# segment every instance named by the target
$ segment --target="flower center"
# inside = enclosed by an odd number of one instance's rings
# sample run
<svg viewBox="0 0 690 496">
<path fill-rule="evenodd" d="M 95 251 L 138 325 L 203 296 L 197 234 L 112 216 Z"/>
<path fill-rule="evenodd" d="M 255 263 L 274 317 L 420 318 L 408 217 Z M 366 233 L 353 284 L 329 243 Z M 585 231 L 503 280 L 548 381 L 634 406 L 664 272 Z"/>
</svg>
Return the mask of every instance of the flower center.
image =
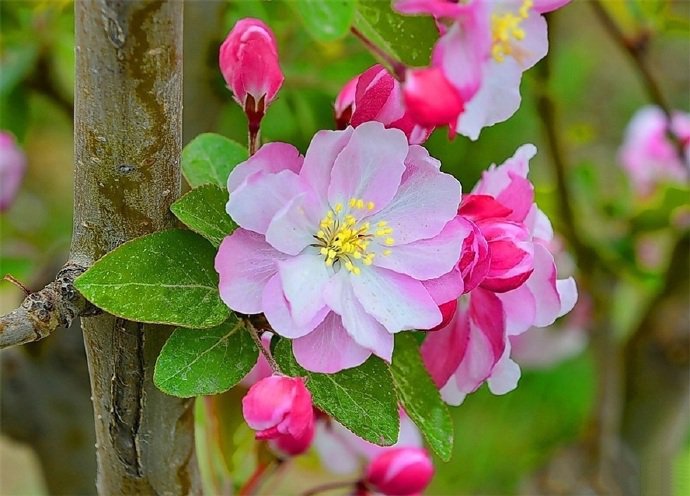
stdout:
<svg viewBox="0 0 690 496">
<path fill-rule="evenodd" d="M 348 203 L 348 213 L 345 213 L 344 205 L 340 203 L 336 204 L 320 221 L 320 228 L 314 237 L 318 240 L 315 245 L 324 259 L 326 265 L 331 266 L 335 263 L 340 263 L 347 271 L 357 275 L 361 273 L 360 264 L 368 265 L 372 264 L 376 254 L 368 249 L 371 242 L 376 241 L 386 246 L 392 246 L 395 241 L 391 236 L 393 230 L 384 219 L 372 226 L 369 222 L 360 221 L 376 207 L 372 201 L 367 202 L 360 198 L 351 198 Z M 383 249 L 383 256 L 391 253 L 391 249 Z"/>
<path fill-rule="evenodd" d="M 524 0 L 516 13 L 510 12 L 499 14 L 492 14 L 492 36 L 493 40 L 492 51 L 493 58 L 498 62 L 502 62 L 506 56 L 512 55 L 514 50 L 513 42 L 523 40 L 525 36 L 525 32 L 521 25 L 524 20 L 528 17 L 530 8 L 533 6 L 533 0 Z"/>
</svg>

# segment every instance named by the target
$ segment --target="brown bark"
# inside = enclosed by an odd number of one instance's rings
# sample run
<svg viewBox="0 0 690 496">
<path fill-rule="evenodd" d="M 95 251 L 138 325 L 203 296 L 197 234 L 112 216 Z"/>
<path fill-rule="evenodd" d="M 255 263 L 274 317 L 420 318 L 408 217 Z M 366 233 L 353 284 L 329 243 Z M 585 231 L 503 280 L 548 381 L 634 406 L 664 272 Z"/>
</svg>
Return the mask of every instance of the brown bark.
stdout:
<svg viewBox="0 0 690 496">
<path fill-rule="evenodd" d="M 80 0 L 75 3 L 76 41 L 74 233 L 71 251 L 71 260 L 87 266 L 126 240 L 175 225 L 168 206 L 180 195 L 179 161 L 182 136 L 182 2 L 173 0 L 164 1 Z M 104 314 L 82 319 L 91 384 L 97 442 L 98 488 L 99 494 L 187 494 L 200 492 L 194 450 L 192 401 L 166 396 L 154 387 L 152 377 L 155 360 L 171 329 L 160 326 L 144 325 Z"/>
</svg>

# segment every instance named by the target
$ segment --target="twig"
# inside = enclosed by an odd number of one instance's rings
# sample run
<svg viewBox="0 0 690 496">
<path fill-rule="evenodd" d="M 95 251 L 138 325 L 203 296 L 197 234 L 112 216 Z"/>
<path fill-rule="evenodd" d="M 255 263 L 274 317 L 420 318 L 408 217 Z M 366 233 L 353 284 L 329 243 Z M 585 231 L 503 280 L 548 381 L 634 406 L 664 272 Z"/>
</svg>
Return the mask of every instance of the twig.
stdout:
<svg viewBox="0 0 690 496">
<path fill-rule="evenodd" d="M 50 335 L 58 328 L 66 328 L 70 326 L 73 319 L 81 314 L 90 307 L 80 294 L 75 290 L 73 283 L 77 276 L 84 272 L 85 268 L 74 263 L 68 262 L 57 275 L 55 280 L 39 291 L 28 295 L 17 309 L 0 317 L 0 349 L 40 340 Z"/>
<path fill-rule="evenodd" d="M 386 64 L 390 67 L 392 75 L 399 81 L 402 82 L 405 80 L 405 74 L 408 67 L 375 44 L 356 28 L 352 27 L 351 32 L 365 45 L 368 50 L 381 59 Z"/>
<path fill-rule="evenodd" d="M 282 372 L 279 366 L 268 350 L 264 346 L 258 334 L 257 330 L 249 319 L 245 319 L 246 326 L 250 334 L 256 345 L 259 349 L 269 364 L 274 373 L 282 375 Z"/>
<path fill-rule="evenodd" d="M 602 4 L 600 0 L 590 0 L 590 4 L 596 15 L 606 30 L 619 47 L 625 51 L 630 57 L 631 61 L 635 64 L 637 71 L 641 78 L 649 97 L 656 105 L 660 107 L 669 119 L 672 117 L 671 110 L 664 97 L 659 86 L 646 62 L 645 54 L 647 43 L 647 37 L 642 37 L 637 40 L 632 39 L 626 36 Z"/>
</svg>

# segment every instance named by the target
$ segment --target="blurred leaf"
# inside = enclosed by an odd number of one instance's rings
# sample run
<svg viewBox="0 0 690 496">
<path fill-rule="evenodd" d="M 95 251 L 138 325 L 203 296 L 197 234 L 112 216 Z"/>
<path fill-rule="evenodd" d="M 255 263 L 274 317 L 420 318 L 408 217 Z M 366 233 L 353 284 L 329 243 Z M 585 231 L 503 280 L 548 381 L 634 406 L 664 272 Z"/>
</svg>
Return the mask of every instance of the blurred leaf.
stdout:
<svg viewBox="0 0 690 496">
<path fill-rule="evenodd" d="M 0 96 L 0 129 L 12 131 L 15 135 L 20 143 L 24 141 L 24 137 L 26 133 L 29 121 L 29 105 L 26 90 L 20 86 L 14 88 L 7 96 Z"/>
<path fill-rule="evenodd" d="M 307 386 L 311 393 L 315 405 L 363 439 L 380 446 L 389 446 L 397 442 L 399 431 L 399 413 L 391 375 L 383 361 L 376 357 L 369 358 L 363 365 L 333 374 L 324 374 L 308 372 L 297 363 L 292 353 L 290 340 L 283 339 L 276 345 L 274 356 L 284 373 L 294 377 L 305 377 Z"/>
<path fill-rule="evenodd" d="M 404 16 L 397 13 L 392 10 L 390 1 L 372 0 L 358 0 L 354 26 L 369 40 L 379 47 L 407 65 L 416 66 L 424 66 L 429 64 L 433 46 L 438 37 L 438 31 L 431 16 Z"/>
<path fill-rule="evenodd" d="M 647 202 L 638 205 L 637 211 L 631 220 L 634 231 L 652 231 L 668 227 L 673 213 L 678 209 L 688 205 L 688 198 L 690 198 L 690 189 L 683 185 L 669 184 L 659 188 L 656 194 Z"/>
<path fill-rule="evenodd" d="M 214 184 L 222 188 L 226 188 L 228 176 L 234 167 L 248 158 L 247 150 L 243 146 L 220 135 L 212 133 L 204 133 L 193 139 L 182 151 L 182 171 L 187 181 L 193 188 L 209 183 Z"/>
<path fill-rule="evenodd" d="M 196 328 L 205 328 L 218 325 L 228 318 L 228 309 L 220 299 L 218 291 L 218 276 L 214 269 L 215 250 L 207 241 L 190 231 L 178 230 L 168 230 L 141 237 L 123 244 L 99 260 L 87 271 L 75 280 L 75 286 L 84 297 L 100 308 L 119 317 L 141 322 L 165 324 Z"/>
<path fill-rule="evenodd" d="M 419 428 L 430 446 L 444 461 L 449 461 L 452 454 L 453 438 L 453 426 L 448 408 L 441 398 L 438 389 L 429 375 L 422 361 L 416 337 L 411 333 L 400 333 L 395 336 L 395 345 L 393 359 L 390 369 L 398 396 L 400 402 L 409 416 Z"/>
<path fill-rule="evenodd" d="M 0 72 L 0 97 L 5 97 L 29 75 L 32 70 L 38 54 L 38 49 L 36 45 L 32 44 L 23 44 L 19 46 L 14 46 L 9 49 L 5 50 L 2 56 L 2 69 Z"/>
<path fill-rule="evenodd" d="M 232 475 L 235 471 L 234 455 L 238 452 L 238 446 L 236 442 L 236 433 L 241 426 L 245 425 L 242 413 L 241 401 L 247 390 L 241 387 L 237 387 L 223 393 L 207 397 L 205 399 L 209 412 L 213 417 L 215 436 L 215 443 L 218 445 L 221 457 L 228 473 Z M 243 453 L 249 453 L 252 449 L 245 449 Z"/>
<path fill-rule="evenodd" d="M 314 39 L 324 42 L 333 41 L 343 37 L 348 33 L 354 17 L 356 0 L 287 0 L 287 2 L 298 14 L 304 24 L 306 29 Z"/>
<path fill-rule="evenodd" d="M 228 199 L 228 192 L 213 184 L 206 184 L 189 192 L 171 205 L 171 210 L 177 218 L 192 230 L 209 240 L 215 247 L 219 246 L 223 239 L 234 231 L 237 227 L 225 210 L 225 205 Z"/>
<path fill-rule="evenodd" d="M 220 393 L 228 390 L 237 384 L 255 366 L 258 356 L 258 350 L 242 321 L 233 315 L 225 323 L 210 329 L 193 329 L 177 328 L 164 345 L 156 362 L 154 374 L 154 382 L 161 391 L 177 397 L 188 397 Z"/>
</svg>

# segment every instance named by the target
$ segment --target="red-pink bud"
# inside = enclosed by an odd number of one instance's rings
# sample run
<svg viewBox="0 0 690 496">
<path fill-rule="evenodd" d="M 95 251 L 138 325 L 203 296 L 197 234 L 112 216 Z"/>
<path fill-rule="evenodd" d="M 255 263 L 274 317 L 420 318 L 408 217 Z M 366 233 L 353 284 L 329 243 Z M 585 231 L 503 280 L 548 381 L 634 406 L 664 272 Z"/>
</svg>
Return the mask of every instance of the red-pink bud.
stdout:
<svg viewBox="0 0 690 496">
<path fill-rule="evenodd" d="M 243 107 L 249 118 L 250 124 L 258 124 L 264 114 L 265 110 L 274 99 L 284 80 L 283 74 L 280 68 L 275 38 L 269 27 L 263 22 L 257 19 L 246 18 L 237 22 L 220 47 L 219 58 L 220 69 L 227 84 L 233 93 L 236 100 Z"/>
<path fill-rule="evenodd" d="M 249 426 L 256 431 L 256 438 L 262 440 L 274 440 L 275 444 L 280 450 L 293 455 L 304 452 L 308 448 L 313 436 L 314 426 L 314 417 L 311 396 L 302 379 L 273 375 L 258 382 L 251 387 L 242 401 L 244 418 Z"/>
<path fill-rule="evenodd" d="M 417 124 L 427 127 L 442 126 L 450 123 L 454 126 L 459 116 L 464 110 L 463 102 L 458 92 L 445 77 L 441 69 L 437 67 L 431 67 L 422 69 L 414 69 L 407 72 L 405 81 L 403 85 L 403 95 L 406 109 Z"/>
<path fill-rule="evenodd" d="M 336 128 L 340 130 L 345 128 L 349 125 L 354 109 L 356 92 L 359 76 L 356 76 L 347 83 L 345 84 L 336 98 L 334 106 L 334 112 L 336 124 Z"/>
<path fill-rule="evenodd" d="M 393 448 L 388 450 L 374 460 L 368 467 L 365 480 L 368 485 L 372 486 L 375 490 L 388 496 L 406 496 L 421 493 L 431 481 L 434 473 L 434 468 L 428 453 L 423 448 Z"/>
<path fill-rule="evenodd" d="M 24 154 L 17 145 L 12 135 L 6 132 L 0 132 L 0 211 L 3 211 L 10 207 L 14 200 L 21 184 L 26 168 L 26 158 Z"/>
</svg>

